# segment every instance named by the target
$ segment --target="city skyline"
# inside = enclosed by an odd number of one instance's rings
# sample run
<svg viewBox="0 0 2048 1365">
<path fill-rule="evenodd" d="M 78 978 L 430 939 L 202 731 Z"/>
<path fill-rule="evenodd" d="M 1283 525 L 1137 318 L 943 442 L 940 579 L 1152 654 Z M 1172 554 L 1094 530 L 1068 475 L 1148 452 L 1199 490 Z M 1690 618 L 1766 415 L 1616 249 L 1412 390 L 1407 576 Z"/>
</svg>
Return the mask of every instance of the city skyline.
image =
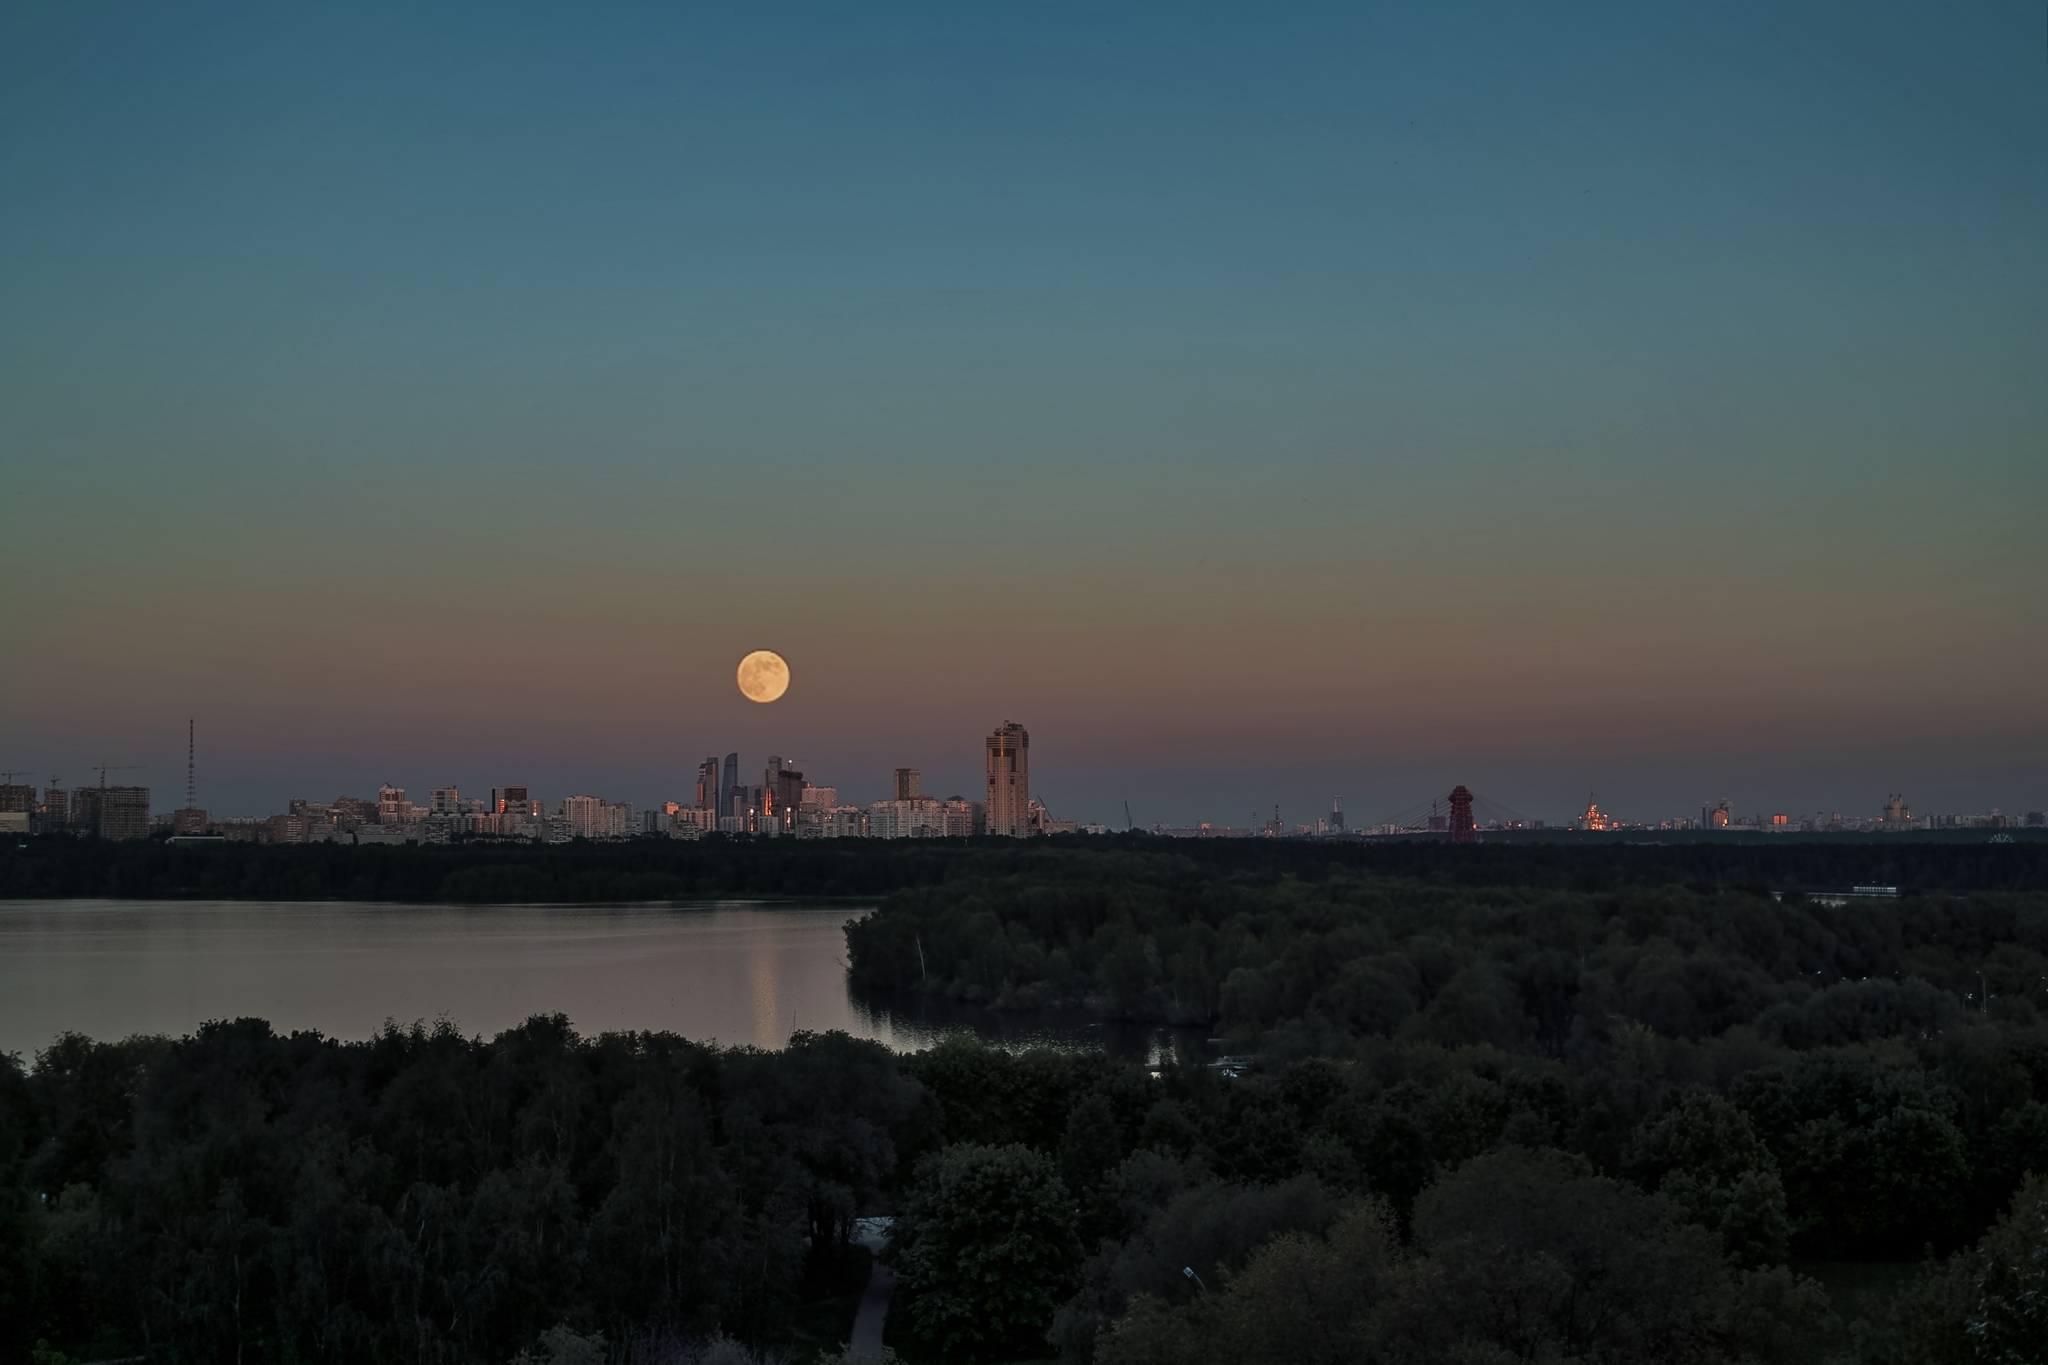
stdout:
<svg viewBox="0 0 2048 1365">
<path fill-rule="evenodd" d="M 1999 0 L 1964 8 L 1735 4 L 1696 13 L 1594 5 L 1542 16 L 1503 2 L 1385 13 L 1310 4 L 1280 14 L 1182 7 L 681 12 L 628 5 L 576 20 L 459 6 L 351 11 L 16 7 L 1 15 L 0 533 L 13 567 L 1 577 L 0 763 L 79 777 L 87 761 L 144 765 L 158 791 L 177 787 L 186 717 L 198 716 L 205 786 L 229 809 L 411 776 L 672 796 L 707 752 L 784 753 L 863 792 L 898 765 L 970 795 L 983 780 L 972 738 L 1006 715 L 1030 716 L 1048 799 L 1084 820 L 1234 823 L 1347 795 L 1361 821 L 1457 783 L 1562 819 L 1595 791 L 1617 811 L 1865 809 L 1895 790 L 1937 809 L 2038 809 L 2048 764 L 2048 540 L 2038 529 L 2048 498 L 2048 105 L 2036 7 Z M 765 646 L 788 658 L 795 682 L 770 708 L 733 693 L 733 662 Z"/>
<path fill-rule="evenodd" d="M 511 801 L 562 812 L 567 801 L 625 805 L 637 811 L 696 806 L 714 817 L 754 816 L 765 805 L 778 810 L 809 802 L 809 791 L 828 796 L 827 805 L 850 809 L 895 802 L 978 802 L 986 811 L 989 832 L 1021 833 L 1023 821 L 997 813 L 999 773 L 1017 774 L 1017 808 L 1038 804 L 1049 814 L 1058 798 L 1045 801 L 1028 774 L 1029 735 L 1023 726 L 1007 720 L 984 738 L 982 784 L 937 782 L 925 791 L 922 768 L 894 767 L 878 782 L 866 775 L 818 774 L 835 780 L 812 782 L 792 757 L 769 753 L 761 784 L 750 782 L 751 760 L 741 750 L 710 756 L 680 777 L 652 790 L 602 792 L 591 782 L 490 784 L 488 798 L 464 797 L 463 810 L 503 812 Z M 1906 794 L 1888 790 L 1880 800 L 1811 804 L 1701 797 L 1695 806 L 1664 810 L 1621 807 L 1589 787 L 1582 802 L 1566 810 L 1517 808 L 1493 792 L 1480 797 L 1495 826 L 1506 820 L 1517 828 L 1626 827 L 1735 827 L 1787 832 L 1874 824 L 1912 827 Z M 1060 817 L 1081 827 L 1261 832 L 1344 831 L 1383 832 L 1421 807 L 1362 806 L 1339 791 L 1327 798 L 1188 813 L 1182 807 L 1141 820 L 1125 805 L 1111 811 L 1062 807 Z M 58 773 L 40 781 L 23 768 L 0 774 L 0 810 L 16 809 L 11 793 L 22 792 L 40 799 L 54 782 L 77 811 L 94 790 L 141 794 L 143 815 L 187 815 L 199 790 L 196 721 L 187 721 L 185 808 L 172 811 L 169 791 L 140 782 L 107 784 L 107 772 L 134 773 L 147 765 L 88 765 L 99 781 L 66 785 Z M 436 812 L 465 788 L 462 781 L 414 783 L 385 779 L 336 785 L 337 799 L 318 795 L 325 787 L 300 781 L 288 797 L 270 799 L 266 809 L 232 809 L 199 801 L 198 810 L 216 820 L 260 819 L 303 803 L 355 797 L 356 789 L 405 798 L 410 791 L 430 791 Z M 1945 800 L 1920 798 L 1920 827 L 1998 816 L 2019 827 L 2048 804 L 2038 797 L 2010 804 Z M 1426 803 L 1449 800 L 1446 787 L 1417 794 Z M 746 833 L 740 826 L 714 822 L 703 828 Z"/>
</svg>

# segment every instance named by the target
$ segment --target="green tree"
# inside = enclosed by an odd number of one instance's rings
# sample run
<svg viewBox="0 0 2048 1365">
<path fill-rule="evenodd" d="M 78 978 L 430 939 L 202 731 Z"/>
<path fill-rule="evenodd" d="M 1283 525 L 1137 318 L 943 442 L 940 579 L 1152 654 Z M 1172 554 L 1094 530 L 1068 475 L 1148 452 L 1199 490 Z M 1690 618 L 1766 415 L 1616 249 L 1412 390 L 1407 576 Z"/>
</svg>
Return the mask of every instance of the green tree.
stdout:
<svg viewBox="0 0 2048 1365">
<path fill-rule="evenodd" d="M 1968 1260 L 1975 1297 L 1962 1329 L 1972 1342 L 1980 1360 L 2014 1362 L 2048 1353 L 2048 1235 L 2048 1173 L 2030 1176 L 2015 1195 L 2009 1210 L 1971 1252 Z"/>
<path fill-rule="evenodd" d="M 1874 1365 L 2029 1365 L 2048 1357 L 2042 1343 L 2048 1342 L 2048 1176 L 2034 1175 L 2024 1182 L 2005 1213 L 1976 1245 L 1941 1262 L 1929 1264 L 1916 1284 L 1902 1297 L 1870 1357 Z"/>
<path fill-rule="evenodd" d="M 1915 1256 L 1926 1244 L 1954 1245 L 1973 1181 L 1967 1139 L 1949 1116 L 1955 1099 L 1942 1081 L 1924 1071 L 1912 1055 L 1895 1046 L 1854 1053 L 1847 1051 L 1803 1057 L 1792 1066 L 1766 1068 L 1738 1080 L 1730 1094 L 1772 1149 L 1781 1171 L 1796 1245 L 1809 1254 L 1878 1258 Z"/>
<path fill-rule="evenodd" d="M 38 1271 L 40 1230 L 26 1175 L 25 1151 L 32 1137 L 33 1114 L 28 1089 L 17 1061 L 11 1054 L 0 1054 L 0 1360 L 22 1360 L 30 1347 L 30 1330 L 38 1314 Z"/>
<path fill-rule="evenodd" d="M 1823 1286 L 1780 1265 L 1740 1272 L 1733 1277 L 1718 1332 L 1724 1353 L 1741 1365 L 1808 1365 L 1823 1358 L 1826 1341 L 1840 1329 Z"/>
<path fill-rule="evenodd" d="M 1670 1199 L 1689 1220 L 1717 1234 L 1729 1259 L 1741 1266 L 1783 1264 L 1789 1253 L 1790 1228 L 1783 1185 L 1774 1158 L 1742 1111 L 1718 1095 L 1695 1092 L 1637 1130 L 1625 1160 L 1625 1172 L 1646 1189 Z"/>
<path fill-rule="evenodd" d="M 1080 1210 L 1077 1231 L 1085 1245 L 1092 1246 L 1104 1238 L 1117 1236 L 1125 1231 L 1123 1209 L 1107 1185 L 1129 1151 L 1113 1102 L 1100 1092 L 1090 1092 L 1070 1112 L 1057 1157 L 1059 1168 Z"/>
<path fill-rule="evenodd" d="M 960 1144 L 925 1157 L 892 1234 L 891 1254 L 904 1280 L 906 1308 L 918 1333 L 947 1350 L 978 1359 L 999 1358 L 1002 1352 L 1041 1347 L 1056 1308 L 1071 1287 L 1080 1257 L 1074 1204 L 1052 1158 L 1018 1144 L 996 1147 Z"/>
<path fill-rule="evenodd" d="M 1217 1360 L 1241 1365 L 1365 1365 L 1376 1358 L 1376 1308 L 1396 1256 L 1392 1220 L 1383 1203 L 1375 1202 L 1350 1210 L 1330 1230 L 1327 1238 L 1296 1232 L 1283 1233 L 1254 1251 L 1240 1272 L 1221 1271 L 1219 1286 L 1176 1308 L 1157 1295 L 1139 1295 L 1128 1314 L 1104 1337 L 1094 1357 L 1098 1365 L 1202 1365 Z"/>
<path fill-rule="evenodd" d="M 1019 1142 L 1044 1151 L 1060 1146 L 1077 1090 L 1085 1084 L 1084 1061 L 1046 1049 L 1033 1049 L 1020 1055 L 995 1047 L 971 1033 L 950 1034 L 933 1047 L 908 1059 L 906 1068 L 936 1098 L 942 1110 L 945 1140 L 996 1146 Z"/>
<path fill-rule="evenodd" d="M 1284 1233 L 1321 1234 L 1338 1215 L 1334 1202 L 1313 1176 L 1302 1175 L 1276 1185 L 1231 1185 L 1213 1181 L 1184 1189 L 1185 1172 L 1157 1153 L 1141 1153 L 1128 1160 L 1112 1180 L 1124 1196 L 1126 1218 L 1138 1226 L 1122 1244 L 1105 1244 L 1082 1266 L 1079 1289 L 1059 1309 L 1050 1335 L 1068 1360 L 1092 1360 L 1098 1336 L 1124 1312 L 1134 1296 L 1148 1296 L 1163 1303 L 1179 1303 L 1198 1283 L 1215 1285 L 1244 1265 L 1257 1248 Z M 1143 1219 L 1132 1218 L 1140 1199 L 1150 1204 Z"/>
<path fill-rule="evenodd" d="M 917 1081 L 903 1073 L 887 1047 L 834 1030 L 826 1033 L 797 1032 L 781 1053 L 737 1052 L 728 1064 L 727 1093 L 743 1124 L 753 1123 L 788 1171 L 779 1178 L 802 1188 L 813 1263 L 828 1263 L 848 1244 L 854 1220 L 873 1202 L 897 1161 L 893 1131 L 917 1109 L 922 1094 Z"/>
<path fill-rule="evenodd" d="M 1475 1359 L 1495 1351 L 1516 1359 L 1578 1358 L 1665 1365 L 1708 1358 L 1726 1280 L 1713 1239 L 1701 1229 L 1677 1222 L 1661 1202 L 1622 1182 L 1594 1175 L 1584 1161 L 1559 1152 L 1509 1148 L 1480 1156 L 1419 1196 L 1414 1215 L 1415 1247 L 1422 1255 L 1410 1274 L 1403 1306 L 1390 1326 L 1397 1358 L 1449 1355 Z"/>
</svg>

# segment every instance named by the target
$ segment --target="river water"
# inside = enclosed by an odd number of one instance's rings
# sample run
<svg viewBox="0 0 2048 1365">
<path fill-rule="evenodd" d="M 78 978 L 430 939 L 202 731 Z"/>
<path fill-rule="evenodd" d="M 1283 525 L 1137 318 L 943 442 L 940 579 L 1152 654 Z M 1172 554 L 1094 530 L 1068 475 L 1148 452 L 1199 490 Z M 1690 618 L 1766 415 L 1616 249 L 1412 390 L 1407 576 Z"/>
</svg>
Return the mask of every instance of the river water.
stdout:
<svg viewBox="0 0 2048 1365">
<path fill-rule="evenodd" d="M 1123 1055 L 1152 1056 L 1175 1044 L 1168 1031 L 1094 1025 L 1077 1018 L 997 1016 L 936 1003 L 858 998 L 847 987 L 844 924 L 871 908 L 849 904 L 721 903 L 686 906 L 396 906 L 388 904 L 51 900 L 0 902 L 0 1049 L 28 1059 L 64 1031 L 108 1040 L 140 1033 L 187 1034 L 207 1020 L 257 1015 L 280 1031 L 313 1030 L 342 1039 L 366 1038 L 385 1023 L 448 1018 L 466 1034 L 492 1035 L 535 1014 L 565 1013 L 579 1031 L 662 1030 L 727 1045 L 782 1046 L 793 1031 L 838 1029 L 907 1051 L 927 1046 L 948 1029 L 968 1027 L 1009 1046 L 1103 1047 Z"/>
</svg>

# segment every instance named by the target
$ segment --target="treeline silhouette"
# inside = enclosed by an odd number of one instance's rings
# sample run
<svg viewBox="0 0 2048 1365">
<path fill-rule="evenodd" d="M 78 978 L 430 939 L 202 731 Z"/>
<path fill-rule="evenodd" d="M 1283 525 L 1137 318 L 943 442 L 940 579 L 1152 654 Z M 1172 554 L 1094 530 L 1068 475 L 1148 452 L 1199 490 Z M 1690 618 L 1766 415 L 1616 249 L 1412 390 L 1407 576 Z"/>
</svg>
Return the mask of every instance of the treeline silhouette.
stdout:
<svg viewBox="0 0 2048 1365">
<path fill-rule="evenodd" d="M 1231 1052 L 1131 1061 L 1088 1052 L 1004 1052 L 962 1034 L 915 1056 L 837 1035 L 800 1036 L 784 1051 L 722 1050 L 655 1033 L 580 1038 L 555 1017 L 483 1041 L 420 1025 L 349 1043 L 234 1020 L 182 1039 L 58 1040 L 31 1062 L 0 1065 L 0 1347 L 8 1360 L 591 1362 L 814 1359 L 842 1332 L 865 1267 L 853 1220 L 894 1214 L 889 1257 L 903 1276 L 890 1338 L 912 1360 L 1062 1359 L 1118 1365 L 1249 1362 L 2005 1360 L 2037 1358 L 2048 1285 L 2048 899 L 2032 846 L 1494 847 L 1171 849 L 1130 840 L 852 852 L 902 880 L 847 936 L 860 988 L 1204 1026 Z M 1817 1262 L 1921 1260 L 1911 1285 L 1877 1302 L 1834 1302 L 1805 1272 Z M 414 859 L 447 881 L 477 849 L 347 849 Z M 763 850 L 734 840 L 683 852 L 750 877 Z M 589 871 L 630 851 L 569 847 L 532 866 Z M 1908 894 L 1832 904 L 1806 892 L 1882 879 Z M 280 868 L 315 849 L 257 850 L 242 865 Z"/>
<path fill-rule="evenodd" d="M 494 903 L 562 903 L 751 896 L 872 896 L 971 877 L 1069 875 L 1068 869 L 1136 857 L 1152 881 L 1321 876 L 1334 869 L 1442 884 L 1589 891 L 1657 885 L 1823 889 L 1875 883 L 1904 889 L 2015 890 L 2048 886 L 2048 840 L 2023 831 L 2013 843 L 1990 844 L 1983 834 L 1923 833 L 1895 836 L 1843 834 L 1809 838 L 1705 835 L 1664 842 L 1564 834 L 1527 841 L 1456 847 L 1430 840 L 1175 840 L 1135 833 L 1031 840 L 797 840 L 715 835 L 691 842 L 658 838 L 542 845 L 485 839 L 419 846 L 319 844 L 179 846 L 165 840 L 107 841 L 50 835 L 0 841 L 0 898 L 195 898 Z"/>
</svg>

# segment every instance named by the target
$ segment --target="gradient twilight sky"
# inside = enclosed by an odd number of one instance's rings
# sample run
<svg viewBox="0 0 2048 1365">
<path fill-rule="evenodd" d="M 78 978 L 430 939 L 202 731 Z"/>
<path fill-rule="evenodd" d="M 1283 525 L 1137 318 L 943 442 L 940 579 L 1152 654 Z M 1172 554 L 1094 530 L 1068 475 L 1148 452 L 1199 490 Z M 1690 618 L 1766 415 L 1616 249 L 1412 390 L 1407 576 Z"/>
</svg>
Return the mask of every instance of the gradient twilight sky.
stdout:
<svg viewBox="0 0 2048 1365">
<path fill-rule="evenodd" d="M 1032 731 L 1034 786 L 1060 816 L 1140 821 L 1311 819 L 1340 791 L 1358 821 L 1463 783 L 1535 817 L 1563 818 L 1596 789 L 1604 807 L 1656 819 L 1726 795 L 1741 809 L 1874 811 L 1890 789 L 1924 810 L 2041 809 L 2048 796 L 2048 76 L 2041 4 L 1768 4 L 1610 5 L 6 5 L 0 30 L 0 765 L 88 781 L 87 762 L 140 763 L 162 809 L 182 798 L 185 718 L 199 723 L 202 803 L 221 815 L 280 810 L 286 796 L 515 782 L 644 802 L 682 794 L 704 754 L 782 752 L 850 798 L 879 799 L 893 765 L 922 767 L 928 791 L 979 794 L 982 735 L 1007 718 Z M 757 646 L 789 658 L 795 685 L 769 708 L 739 698 L 733 665 Z"/>
</svg>

